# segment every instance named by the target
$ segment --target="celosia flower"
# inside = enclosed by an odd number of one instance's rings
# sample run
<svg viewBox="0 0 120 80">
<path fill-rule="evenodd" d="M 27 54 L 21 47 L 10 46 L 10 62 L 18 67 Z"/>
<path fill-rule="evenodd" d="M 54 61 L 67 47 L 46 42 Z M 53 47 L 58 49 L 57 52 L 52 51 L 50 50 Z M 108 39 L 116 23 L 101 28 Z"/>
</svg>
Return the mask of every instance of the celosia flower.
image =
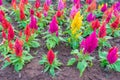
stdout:
<svg viewBox="0 0 120 80">
<path fill-rule="evenodd" d="M 74 6 L 73 6 L 70 12 L 70 17 L 72 20 L 78 11 L 78 9 Z"/>
<path fill-rule="evenodd" d="M 26 42 L 28 42 L 29 38 L 31 35 L 31 33 L 29 25 L 27 25 L 24 32 L 26 36 Z"/>
<path fill-rule="evenodd" d="M 96 16 L 90 12 L 87 17 L 87 21 L 90 22 L 94 20 L 95 20 Z"/>
<path fill-rule="evenodd" d="M 50 65 L 54 62 L 55 56 L 54 52 L 51 50 L 49 50 L 47 54 L 47 58 L 48 62 Z"/>
<path fill-rule="evenodd" d="M 13 46 L 14 46 L 12 42 L 10 41 L 8 44 L 9 48 L 12 50 L 13 50 Z"/>
<path fill-rule="evenodd" d="M 5 18 L 3 18 L 1 23 L 4 30 L 7 30 L 9 28 L 10 24 Z"/>
<path fill-rule="evenodd" d="M 80 0 L 74 0 L 74 7 L 75 5 L 78 10 L 80 7 Z"/>
<path fill-rule="evenodd" d="M 0 0 L 0 7 L 2 4 L 2 0 Z"/>
<path fill-rule="evenodd" d="M 104 12 L 107 10 L 107 4 L 106 3 L 101 7 L 101 11 Z"/>
<path fill-rule="evenodd" d="M 92 0 L 86 0 L 86 4 L 91 4 Z"/>
<path fill-rule="evenodd" d="M 56 17 L 54 16 L 52 19 L 52 20 L 49 25 L 49 33 L 52 33 L 50 34 L 55 33 L 57 34 L 58 32 L 58 25 Z"/>
<path fill-rule="evenodd" d="M 27 4 L 28 2 L 28 0 L 22 0 L 22 3 Z"/>
<path fill-rule="evenodd" d="M 111 24 L 111 28 L 116 29 L 118 28 L 120 21 L 120 19 L 118 18 Z"/>
<path fill-rule="evenodd" d="M 0 22 L 2 22 L 2 21 L 5 16 L 5 14 L 3 10 L 0 10 Z"/>
<path fill-rule="evenodd" d="M 105 21 L 107 22 L 105 23 L 109 23 L 109 21 L 110 21 L 112 17 L 112 13 L 109 13 Z"/>
<path fill-rule="evenodd" d="M 22 46 L 24 46 L 20 43 L 22 42 L 18 39 L 16 39 L 14 47 L 15 49 L 15 53 L 17 57 L 21 57 L 22 56 L 23 48 Z"/>
<path fill-rule="evenodd" d="M 97 19 L 93 21 L 92 22 L 92 29 L 95 30 L 99 28 L 100 27 L 100 23 L 98 19 Z"/>
<path fill-rule="evenodd" d="M 56 12 L 56 16 L 58 17 L 61 17 L 62 16 L 64 12 L 59 10 Z"/>
<path fill-rule="evenodd" d="M 25 18 L 25 14 L 23 9 L 20 9 L 20 20 L 24 20 Z"/>
<path fill-rule="evenodd" d="M 12 0 L 11 5 L 12 3 L 12 7 L 16 10 L 17 6 L 16 5 L 16 0 Z"/>
<path fill-rule="evenodd" d="M 32 9 L 30 9 L 30 16 L 34 15 L 34 10 Z"/>
<path fill-rule="evenodd" d="M 35 4 L 35 8 L 38 9 L 40 6 L 40 0 L 36 0 Z"/>
<path fill-rule="evenodd" d="M 87 11 L 88 12 L 94 11 L 95 10 L 97 5 L 96 6 L 96 1 L 94 1 L 96 0 L 92 1 L 92 3 L 88 6 Z"/>
<path fill-rule="evenodd" d="M 33 16 L 35 15 L 31 15 L 30 18 L 31 18 L 29 26 L 31 29 L 38 30 L 37 21 L 37 19 Z"/>
<path fill-rule="evenodd" d="M 8 41 L 9 41 L 13 40 L 14 36 L 14 28 L 13 30 L 11 23 L 8 29 Z"/>
<path fill-rule="evenodd" d="M 22 31 L 20 29 L 19 33 L 19 37 L 23 36 L 22 35 Z"/>
<path fill-rule="evenodd" d="M 109 49 L 107 56 L 107 61 L 110 63 L 108 64 L 113 64 L 117 61 L 118 57 L 118 48 L 117 47 L 113 47 Z"/>
<path fill-rule="evenodd" d="M 99 30 L 98 34 L 99 38 L 104 38 L 106 35 L 106 23 L 103 23 Z"/>
<path fill-rule="evenodd" d="M 42 16 L 42 12 L 40 11 L 38 12 L 36 12 L 36 16 L 39 18 L 43 17 Z"/>
<path fill-rule="evenodd" d="M 50 0 L 46 0 L 45 2 L 49 7 L 52 2 L 51 0 Z"/>
<path fill-rule="evenodd" d="M 6 34 L 4 30 L 2 30 L 2 38 L 5 39 L 6 39 Z"/>
<path fill-rule="evenodd" d="M 115 6 L 116 10 L 118 10 L 120 13 L 120 1 L 118 2 L 117 2 Z"/>
<path fill-rule="evenodd" d="M 83 50 L 84 54 L 89 54 L 93 52 L 96 48 L 98 45 L 98 40 L 96 35 L 96 31 L 95 31 L 90 34 L 92 35 L 89 35 L 86 39 L 81 42 L 80 47 L 84 49 Z"/>
<path fill-rule="evenodd" d="M 43 7 L 44 11 L 48 11 L 49 9 L 49 5 L 46 3 L 44 3 Z"/>
<path fill-rule="evenodd" d="M 76 34 L 77 31 L 81 29 L 80 28 L 82 24 L 83 15 L 82 17 L 80 14 L 80 12 L 77 12 L 72 22 L 71 27 L 72 34 Z"/>
<path fill-rule="evenodd" d="M 110 23 L 109 22 L 112 17 L 112 9 L 109 9 L 105 11 L 103 15 L 103 21 L 105 18 L 106 23 Z"/>
<path fill-rule="evenodd" d="M 64 7 L 64 3 L 63 0 L 59 0 L 58 5 L 58 10 L 63 10 L 65 6 Z"/>
</svg>

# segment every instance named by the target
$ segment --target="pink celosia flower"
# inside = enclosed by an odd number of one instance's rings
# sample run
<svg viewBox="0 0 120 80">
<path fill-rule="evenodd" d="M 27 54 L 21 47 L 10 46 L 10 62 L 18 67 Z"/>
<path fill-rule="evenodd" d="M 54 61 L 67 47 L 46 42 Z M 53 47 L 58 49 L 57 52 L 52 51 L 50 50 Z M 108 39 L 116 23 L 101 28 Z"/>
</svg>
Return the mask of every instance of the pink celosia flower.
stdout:
<svg viewBox="0 0 120 80">
<path fill-rule="evenodd" d="M 2 4 L 2 0 L 0 0 L 0 7 Z"/>
<path fill-rule="evenodd" d="M 55 15 L 52 19 L 52 20 L 49 25 L 49 33 L 56 33 L 57 35 L 58 29 L 58 25 L 57 20 Z"/>
<path fill-rule="evenodd" d="M 58 5 L 58 10 L 63 10 L 64 8 L 64 4 L 63 0 L 59 0 Z"/>
<path fill-rule="evenodd" d="M 107 56 L 107 61 L 110 63 L 108 64 L 113 64 L 117 61 L 118 57 L 118 48 L 117 47 L 113 47 L 109 49 Z"/>
<path fill-rule="evenodd" d="M 90 12 L 87 17 L 87 21 L 90 22 L 94 20 L 95 20 L 96 16 L 92 13 Z"/>
<path fill-rule="evenodd" d="M 107 10 L 107 4 L 106 3 L 102 6 L 101 11 L 104 12 Z"/>
<path fill-rule="evenodd" d="M 35 8 L 38 9 L 40 6 L 40 0 L 36 0 L 35 4 Z"/>
<path fill-rule="evenodd" d="M 98 35 L 99 38 L 104 38 L 106 35 L 106 23 L 103 23 L 99 30 Z"/>
<path fill-rule="evenodd" d="M 48 6 L 51 6 L 49 5 L 53 2 L 51 0 L 47 0 L 45 1 Z"/>
<path fill-rule="evenodd" d="M 73 6 L 70 12 L 70 17 L 72 20 L 78 11 L 78 9 L 74 6 Z"/>
<path fill-rule="evenodd" d="M 81 49 L 82 47 L 83 49 L 84 54 L 89 54 L 93 52 L 96 48 L 98 45 L 98 40 L 96 35 L 96 31 L 95 31 L 90 34 L 92 35 L 89 35 L 84 41 L 83 39 L 80 45 Z"/>
</svg>

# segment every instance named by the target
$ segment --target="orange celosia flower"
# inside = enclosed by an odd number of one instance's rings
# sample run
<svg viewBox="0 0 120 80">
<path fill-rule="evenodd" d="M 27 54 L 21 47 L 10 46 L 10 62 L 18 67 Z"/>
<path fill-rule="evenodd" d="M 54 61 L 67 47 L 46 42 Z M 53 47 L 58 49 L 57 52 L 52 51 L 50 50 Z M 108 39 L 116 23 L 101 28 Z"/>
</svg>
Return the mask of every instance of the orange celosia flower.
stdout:
<svg viewBox="0 0 120 80">
<path fill-rule="evenodd" d="M 95 0 L 88 6 L 87 11 L 88 12 L 90 12 L 95 10 L 97 5 L 96 4 L 96 0 Z"/>
</svg>

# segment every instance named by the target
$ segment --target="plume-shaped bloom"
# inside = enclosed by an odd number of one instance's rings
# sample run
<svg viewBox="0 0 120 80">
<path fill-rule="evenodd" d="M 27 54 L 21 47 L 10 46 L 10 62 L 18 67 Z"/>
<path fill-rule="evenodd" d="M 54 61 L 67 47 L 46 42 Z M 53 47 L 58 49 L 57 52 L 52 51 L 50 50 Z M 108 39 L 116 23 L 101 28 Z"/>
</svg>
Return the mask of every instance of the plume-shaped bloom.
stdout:
<svg viewBox="0 0 120 80">
<path fill-rule="evenodd" d="M 106 23 L 103 23 L 99 30 L 98 34 L 99 38 L 104 38 L 106 35 Z"/>
<path fill-rule="evenodd" d="M 55 33 L 56 33 L 57 36 L 58 32 L 58 25 L 57 20 L 55 15 L 52 19 L 52 20 L 49 25 L 49 33 L 52 33 L 50 34 Z"/>
<path fill-rule="evenodd" d="M 2 38 L 5 39 L 6 39 L 6 34 L 4 30 L 2 30 Z"/>
<path fill-rule="evenodd" d="M 51 50 L 53 49 L 49 50 L 47 54 L 47 58 L 48 62 L 50 65 L 54 62 L 55 56 L 54 52 Z"/>
<path fill-rule="evenodd" d="M 75 5 L 77 9 L 79 9 L 81 4 L 80 5 L 80 0 L 73 0 L 74 4 L 74 7 Z"/>
<path fill-rule="evenodd" d="M 98 40 L 96 35 L 96 31 L 92 32 L 84 41 L 83 39 L 80 45 L 81 49 L 82 47 L 83 49 L 84 54 L 89 54 L 93 52 L 96 48 L 98 45 Z"/>
<path fill-rule="evenodd" d="M 9 28 L 10 24 L 5 18 L 2 18 L 2 22 L 1 23 L 4 30 L 7 30 Z"/>
<path fill-rule="evenodd" d="M 31 15 L 30 18 L 31 18 L 29 26 L 31 29 L 38 30 L 37 21 L 37 19 L 33 16 L 35 15 Z"/>
<path fill-rule="evenodd" d="M 86 4 L 91 4 L 92 0 L 86 0 Z"/>
<path fill-rule="evenodd" d="M 0 7 L 2 4 L 2 0 L 0 0 Z"/>
<path fill-rule="evenodd" d="M 39 18 L 43 17 L 42 16 L 42 12 L 40 11 L 38 12 L 36 12 L 36 16 Z"/>
<path fill-rule="evenodd" d="M 28 4 L 28 0 L 21 0 L 22 3 L 27 4 Z"/>
<path fill-rule="evenodd" d="M 5 14 L 3 10 L 0 10 L 0 22 L 2 22 L 5 17 Z"/>
<path fill-rule="evenodd" d="M 11 4 L 14 9 L 15 11 L 17 7 L 16 4 L 16 0 L 12 0 Z"/>
<path fill-rule="evenodd" d="M 118 59 L 118 48 L 117 47 L 113 47 L 109 49 L 107 56 L 107 60 L 109 63 L 110 64 L 114 64 Z"/>
<path fill-rule="evenodd" d="M 111 24 L 111 28 L 116 29 L 119 27 L 120 19 L 118 18 Z"/>
<path fill-rule="evenodd" d="M 64 7 L 64 3 L 63 0 L 59 0 L 58 5 L 58 10 L 63 10 L 65 6 Z"/>
<path fill-rule="evenodd" d="M 107 10 L 107 4 L 106 3 L 101 7 L 101 11 L 104 12 Z"/>
<path fill-rule="evenodd" d="M 45 12 L 43 12 L 45 17 L 48 15 L 49 5 L 45 2 L 43 6 L 43 11 Z"/>
<path fill-rule="evenodd" d="M 27 25 L 25 29 L 24 33 L 26 36 L 26 42 L 28 42 L 29 38 L 31 35 L 31 31 L 29 25 Z"/>
<path fill-rule="evenodd" d="M 98 19 L 97 19 L 93 21 L 92 22 L 92 29 L 95 30 L 99 28 L 100 27 L 100 23 Z"/>
<path fill-rule="evenodd" d="M 61 17 L 62 16 L 64 12 L 59 10 L 56 12 L 56 16 L 58 17 Z"/>
<path fill-rule="evenodd" d="M 116 10 L 120 12 L 120 1 L 118 1 L 115 5 Z"/>
<path fill-rule="evenodd" d="M 70 18 L 73 19 L 74 19 L 74 17 L 78 11 L 78 9 L 74 6 L 73 6 L 70 12 Z"/>
<path fill-rule="evenodd" d="M 8 41 L 10 41 L 14 39 L 14 28 L 13 30 L 11 23 L 8 29 Z"/>
<path fill-rule="evenodd" d="M 30 9 L 30 16 L 34 15 L 34 10 L 32 9 Z"/>
<path fill-rule="evenodd" d="M 8 44 L 9 47 L 12 51 L 14 46 L 11 40 Z"/>
<path fill-rule="evenodd" d="M 88 12 L 94 11 L 95 10 L 97 5 L 96 4 L 96 0 L 93 0 L 95 1 L 91 1 L 93 2 L 88 6 L 87 11 Z"/>
<path fill-rule="evenodd" d="M 15 49 L 15 53 L 17 57 L 21 57 L 23 52 L 23 43 L 20 43 L 22 42 L 18 39 L 16 39 L 14 47 Z"/>
<path fill-rule="evenodd" d="M 90 22 L 94 20 L 95 20 L 96 16 L 92 13 L 90 12 L 87 17 L 87 21 Z"/>
<path fill-rule="evenodd" d="M 25 18 L 25 14 L 23 9 L 20 9 L 20 20 L 24 20 Z"/>
<path fill-rule="evenodd" d="M 45 2 L 49 7 L 52 2 L 52 0 L 46 0 Z"/>
<path fill-rule="evenodd" d="M 38 9 L 40 6 L 40 0 L 36 0 L 35 4 L 35 8 Z"/>
<path fill-rule="evenodd" d="M 80 31 L 80 28 L 82 24 L 83 15 L 82 17 L 79 11 L 78 11 L 75 16 L 71 24 L 71 28 L 72 34 L 75 34 L 79 29 Z"/>
</svg>

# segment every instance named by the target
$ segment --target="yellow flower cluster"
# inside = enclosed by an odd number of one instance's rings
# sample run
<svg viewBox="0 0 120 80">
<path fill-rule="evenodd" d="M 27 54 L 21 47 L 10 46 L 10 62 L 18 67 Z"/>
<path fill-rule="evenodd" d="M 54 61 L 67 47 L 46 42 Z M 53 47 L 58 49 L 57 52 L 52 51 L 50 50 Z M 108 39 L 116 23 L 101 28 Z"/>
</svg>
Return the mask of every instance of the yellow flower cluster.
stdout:
<svg viewBox="0 0 120 80">
<path fill-rule="evenodd" d="M 82 23 L 83 15 L 82 17 L 79 11 L 78 11 L 75 16 L 72 22 L 71 26 L 71 30 L 72 34 L 76 34 L 80 29 L 81 25 L 82 27 Z"/>
</svg>

